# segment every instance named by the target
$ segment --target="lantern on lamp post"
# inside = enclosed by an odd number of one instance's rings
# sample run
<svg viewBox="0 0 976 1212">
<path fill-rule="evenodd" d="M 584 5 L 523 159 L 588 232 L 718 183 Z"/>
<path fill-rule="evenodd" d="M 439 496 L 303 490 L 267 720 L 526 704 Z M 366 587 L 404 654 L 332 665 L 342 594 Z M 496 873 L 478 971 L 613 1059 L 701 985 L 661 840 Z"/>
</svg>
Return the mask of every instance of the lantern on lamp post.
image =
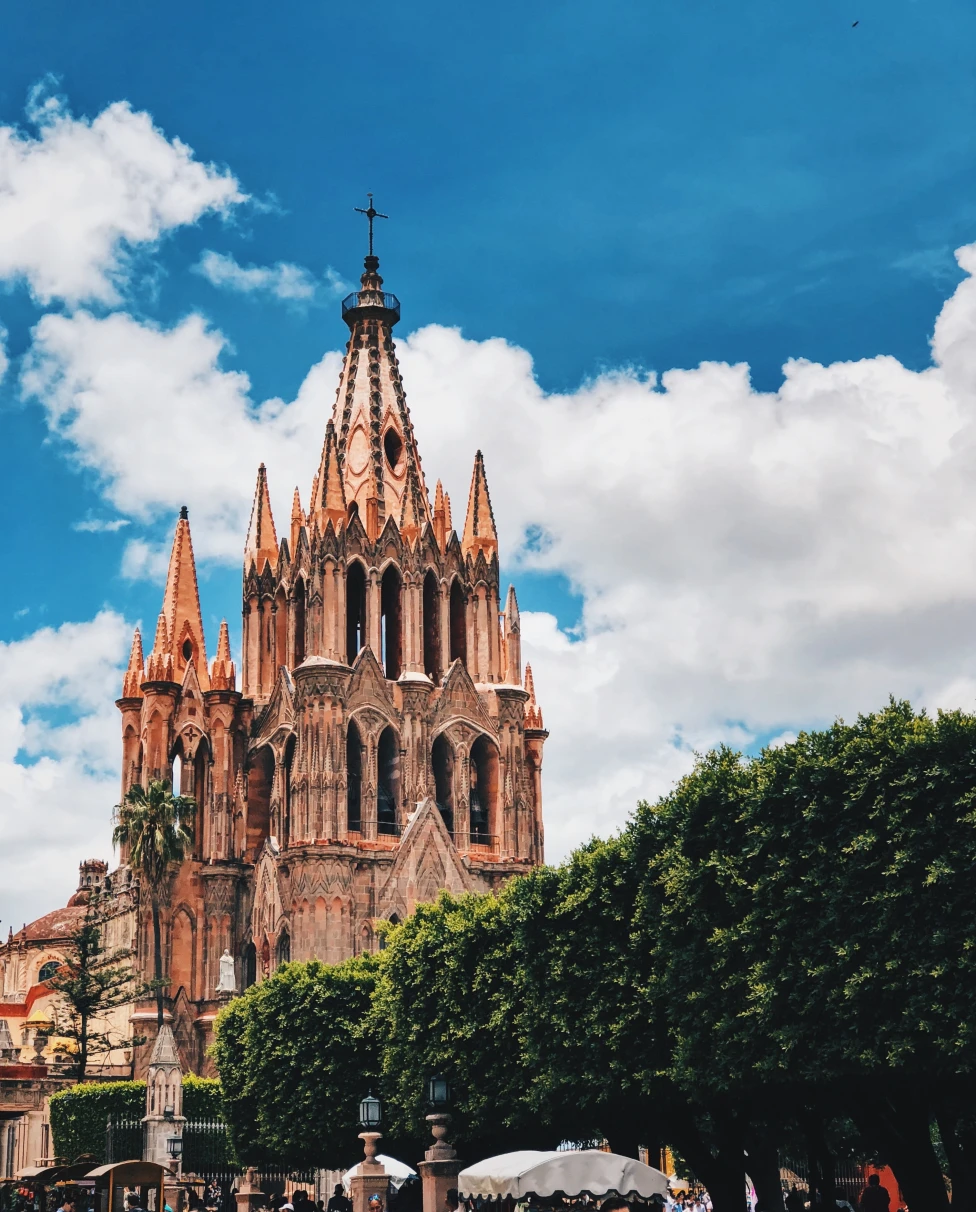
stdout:
<svg viewBox="0 0 976 1212">
<path fill-rule="evenodd" d="M 382 1101 L 370 1091 L 361 1101 L 359 1107 L 359 1124 L 365 1130 L 358 1135 L 364 1142 L 364 1168 L 375 1167 L 379 1164 L 375 1161 L 376 1146 L 381 1134 L 378 1130 L 382 1122 Z"/>
<path fill-rule="evenodd" d="M 450 1116 L 447 1109 L 451 1101 L 452 1093 L 449 1081 L 441 1073 L 430 1077 L 427 1082 L 427 1100 L 432 1112 L 425 1117 L 431 1128 L 435 1143 L 426 1151 L 425 1157 L 429 1161 L 453 1160 L 456 1156 L 455 1150 L 445 1139 Z"/>
</svg>

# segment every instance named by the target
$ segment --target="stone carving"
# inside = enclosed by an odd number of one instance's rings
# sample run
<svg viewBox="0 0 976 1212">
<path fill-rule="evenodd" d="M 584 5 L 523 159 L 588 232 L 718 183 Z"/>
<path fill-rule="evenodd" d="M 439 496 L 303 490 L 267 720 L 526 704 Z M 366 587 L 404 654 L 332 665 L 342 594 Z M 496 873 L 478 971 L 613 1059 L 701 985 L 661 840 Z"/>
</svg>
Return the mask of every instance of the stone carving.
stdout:
<svg viewBox="0 0 976 1212">
<path fill-rule="evenodd" d="M 219 960 L 219 979 L 216 992 L 230 994 L 236 993 L 237 989 L 235 970 L 235 961 L 229 950 L 225 948 Z"/>
</svg>

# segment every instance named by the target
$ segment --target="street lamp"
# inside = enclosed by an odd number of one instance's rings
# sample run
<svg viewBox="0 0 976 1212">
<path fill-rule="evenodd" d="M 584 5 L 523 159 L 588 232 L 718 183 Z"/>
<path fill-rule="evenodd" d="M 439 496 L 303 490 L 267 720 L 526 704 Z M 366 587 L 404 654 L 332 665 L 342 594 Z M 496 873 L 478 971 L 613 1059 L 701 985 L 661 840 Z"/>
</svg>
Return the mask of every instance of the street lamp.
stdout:
<svg viewBox="0 0 976 1212">
<path fill-rule="evenodd" d="M 167 1138 L 167 1154 L 176 1161 L 182 1157 L 183 1149 L 183 1141 L 181 1136 L 172 1136 Z"/>
<path fill-rule="evenodd" d="M 375 1160 L 377 1142 L 382 1137 L 378 1130 L 382 1121 L 382 1103 L 371 1091 L 360 1101 L 359 1114 L 359 1123 L 365 1130 L 358 1135 L 364 1141 L 364 1151 L 363 1172 L 376 1171 L 378 1164 Z M 382 1165 L 378 1168 L 382 1172 Z"/>
<path fill-rule="evenodd" d="M 441 1075 L 436 1075 L 429 1078 L 427 1084 L 427 1098 L 429 1106 L 436 1112 L 443 1112 L 449 1105 L 451 1098 L 451 1088 L 447 1079 Z"/>
<path fill-rule="evenodd" d="M 359 1111 L 359 1120 L 360 1126 L 369 1131 L 374 1131 L 380 1127 L 382 1120 L 382 1103 L 371 1091 L 361 1101 Z"/>
<path fill-rule="evenodd" d="M 175 1107 L 172 1105 L 168 1105 L 164 1107 L 163 1114 L 164 1119 L 168 1121 L 174 1120 L 175 1116 Z"/>
</svg>

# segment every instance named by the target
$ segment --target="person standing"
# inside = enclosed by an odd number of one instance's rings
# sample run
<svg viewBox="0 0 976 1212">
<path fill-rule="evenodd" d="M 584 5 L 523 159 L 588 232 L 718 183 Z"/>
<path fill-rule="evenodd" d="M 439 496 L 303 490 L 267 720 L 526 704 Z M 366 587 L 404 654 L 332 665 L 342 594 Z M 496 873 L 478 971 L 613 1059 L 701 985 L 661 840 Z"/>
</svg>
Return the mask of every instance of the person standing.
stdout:
<svg viewBox="0 0 976 1212">
<path fill-rule="evenodd" d="M 333 1193 L 326 1207 L 326 1212 L 353 1212 L 353 1205 L 351 1200 L 345 1195 L 343 1187 L 341 1183 L 337 1183 L 334 1188 Z"/>
<path fill-rule="evenodd" d="M 860 1197 L 859 1204 L 860 1212 L 889 1212 L 890 1200 L 890 1195 L 887 1189 L 881 1185 L 879 1174 L 871 1174 L 866 1185 Z"/>
</svg>

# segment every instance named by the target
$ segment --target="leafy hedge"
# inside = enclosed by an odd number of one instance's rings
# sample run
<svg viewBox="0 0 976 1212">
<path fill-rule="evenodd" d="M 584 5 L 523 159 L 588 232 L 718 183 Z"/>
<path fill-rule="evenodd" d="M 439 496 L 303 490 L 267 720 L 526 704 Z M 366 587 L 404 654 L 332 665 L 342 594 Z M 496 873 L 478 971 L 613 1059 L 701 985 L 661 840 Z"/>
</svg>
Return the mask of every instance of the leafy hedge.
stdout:
<svg viewBox="0 0 976 1212">
<path fill-rule="evenodd" d="M 146 1081 L 89 1082 L 53 1095 L 50 1101 L 50 1119 L 54 1153 L 72 1160 L 82 1154 L 90 1154 L 100 1161 L 105 1159 L 106 1126 L 109 1115 L 121 1119 L 141 1119 L 145 1113 Z M 218 1080 L 187 1075 L 183 1079 L 183 1114 L 189 1120 L 224 1120 L 220 1084 Z"/>
</svg>

